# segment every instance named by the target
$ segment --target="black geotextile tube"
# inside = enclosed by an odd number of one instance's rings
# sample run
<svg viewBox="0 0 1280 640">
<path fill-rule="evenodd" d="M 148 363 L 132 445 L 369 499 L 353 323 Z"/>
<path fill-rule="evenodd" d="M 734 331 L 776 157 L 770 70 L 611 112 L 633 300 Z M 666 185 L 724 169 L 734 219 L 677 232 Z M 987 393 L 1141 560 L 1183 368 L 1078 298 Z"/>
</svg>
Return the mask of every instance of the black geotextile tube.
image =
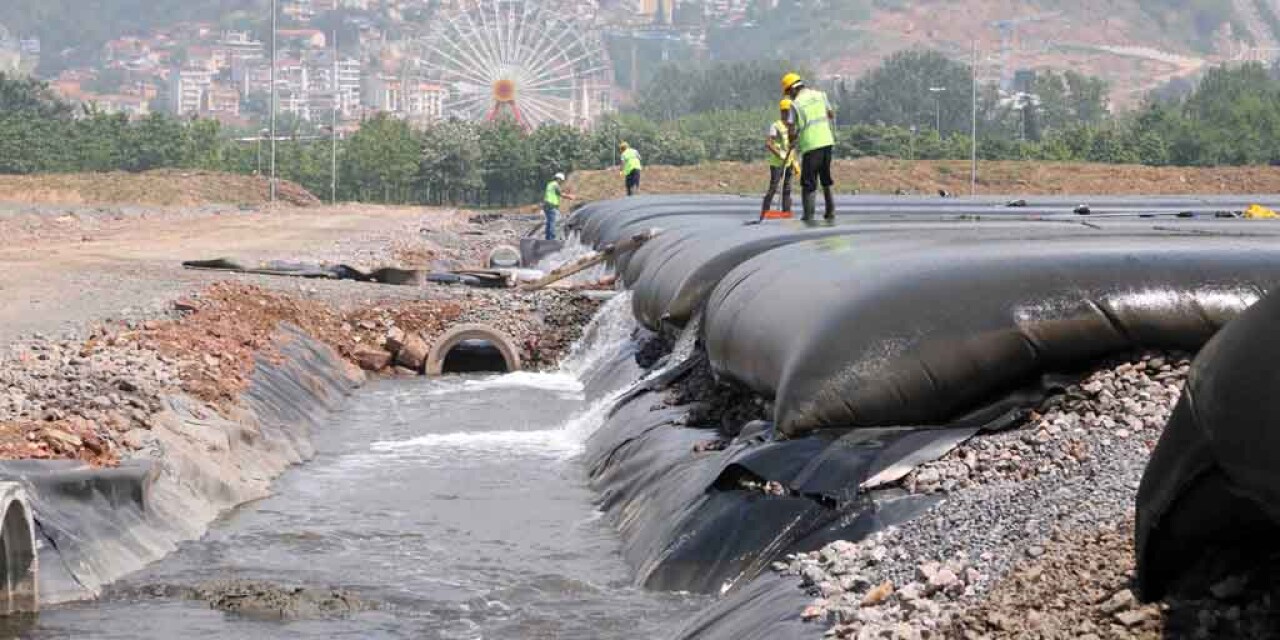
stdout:
<svg viewBox="0 0 1280 640">
<path fill-rule="evenodd" d="M 775 400 L 775 418 L 780 430 L 790 436 L 821 427 L 941 424 L 1045 372 L 1078 369 L 1109 354 L 1137 348 L 1199 349 L 1217 330 L 1280 281 L 1280 245 L 1271 226 L 1252 234 L 1217 235 L 1119 226 L 1116 231 L 1082 236 L 1027 235 L 1023 231 L 993 232 L 986 237 L 934 232 L 907 239 L 898 234 L 858 237 L 856 243 L 827 240 L 789 245 L 750 259 L 724 277 L 708 299 L 704 325 L 706 348 L 714 369 Z"/>
<path fill-rule="evenodd" d="M 1218 580 L 1237 571 L 1260 568 L 1265 560 L 1274 556 L 1280 534 L 1280 393 L 1280 295 L 1272 294 L 1252 307 L 1215 336 L 1195 358 L 1181 397 L 1150 459 L 1137 494 L 1137 578 L 1139 594 L 1144 600 L 1156 600 L 1168 594 L 1202 595 Z"/>
<path fill-rule="evenodd" d="M 1276 196 L 1058 196 L 1025 198 L 1026 206 L 1010 207 L 1005 205 L 1016 197 L 988 196 L 965 198 L 872 195 L 858 196 L 840 195 L 836 201 L 839 220 L 873 218 L 1011 217 L 1032 218 L 1054 217 L 1093 220 L 1115 216 L 1171 218 L 1187 214 L 1210 219 L 1220 213 L 1228 214 L 1241 211 L 1253 203 L 1276 204 Z M 598 248 L 649 228 L 666 228 L 678 219 L 692 217 L 708 224 L 740 223 L 759 217 L 759 200 L 753 196 L 711 195 L 666 195 L 626 198 L 589 203 L 577 210 L 567 223 L 569 229 L 578 231 L 584 244 Z M 1088 204 L 1090 214 L 1085 216 L 1074 214 L 1080 203 Z"/>
<path fill-rule="evenodd" d="M 1023 229 L 1030 235 L 1071 234 L 1081 235 L 1097 233 L 1095 224 L 1088 226 L 1069 221 L 987 219 L 951 221 L 925 221 L 909 218 L 896 221 L 847 221 L 834 226 L 806 226 L 802 222 L 738 227 L 686 228 L 664 233 L 635 252 L 624 274 L 624 283 L 633 290 L 633 307 L 637 321 L 655 331 L 665 326 L 682 327 L 700 310 L 713 289 L 725 275 L 742 263 L 758 255 L 790 244 L 840 236 L 856 248 L 864 235 L 897 234 L 908 241 L 933 233 L 963 233 L 978 235 L 1002 230 Z"/>
</svg>

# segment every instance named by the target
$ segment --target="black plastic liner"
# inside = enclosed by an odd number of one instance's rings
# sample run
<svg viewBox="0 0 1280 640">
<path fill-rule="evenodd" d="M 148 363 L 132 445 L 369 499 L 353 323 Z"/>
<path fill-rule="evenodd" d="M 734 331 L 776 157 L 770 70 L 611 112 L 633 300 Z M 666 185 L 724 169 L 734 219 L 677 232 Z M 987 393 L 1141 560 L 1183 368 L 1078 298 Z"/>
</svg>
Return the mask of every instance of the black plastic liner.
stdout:
<svg viewBox="0 0 1280 640">
<path fill-rule="evenodd" d="M 717 431 L 680 426 L 685 407 L 667 407 L 656 392 L 633 394 L 589 440 L 585 459 L 593 487 L 601 494 L 601 508 L 609 514 L 622 535 L 624 556 L 637 571 L 637 580 L 648 588 L 722 594 L 753 579 L 784 554 L 815 549 L 837 539 L 858 540 L 885 527 L 908 520 L 935 503 L 934 498 L 860 492 L 862 483 L 919 460 L 921 451 L 932 460 L 974 433 L 977 429 L 890 429 L 848 433 L 826 432 L 787 441 L 736 440 L 722 451 L 696 451 L 697 444 L 717 439 Z M 770 480 L 785 487 L 784 495 L 770 495 L 757 488 Z"/>
<path fill-rule="evenodd" d="M 1155 600 L 1168 594 L 1201 595 L 1225 575 L 1259 567 L 1259 559 L 1273 557 L 1280 532 L 1280 465 L 1276 464 L 1280 441 L 1280 343 L 1280 295 L 1271 295 L 1248 310 L 1209 342 L 1194 361 L 1182 395 L 1144 473 L 1137 497 L 1137 579 L 1141 598 Z"/>
<path fill-rule="evenodd" d="M 153 431 L 159 443 L 149 454 L 126 460 L 117 468 L 92 468 L 75 461 L 0 461 L 0 479 L 20 482 L 28 492 L 39 542 L 39 586 L 42 603 L 52 603 L 97 597 L 104 585 L 175 550 L 177 542 L 202 536 L 207 524 L 222 511 L 250 499 L 264 497 L 269 479 L 289 465 L 311 457 L 310 430 L 324 419 L 355 386 L 346 367 L 330 349 L 287 327 L 279 346 L 283 359 L 260 358 L 242 402 L 246 414 L 233 423 L 184 398 L 168 398 L 169 408 Z"/>
<path fill-rule="evenodd" d="M 803 622 L 799 614 L 813 599 L 798 587 L 794 578 L 767 572 L 744 587 L 727 595 L 698 614 L 675 636 L 674 640 L 776 640 L 800 638 L 817 638 L 825 629 L 816 625 Z"/>
</svg>

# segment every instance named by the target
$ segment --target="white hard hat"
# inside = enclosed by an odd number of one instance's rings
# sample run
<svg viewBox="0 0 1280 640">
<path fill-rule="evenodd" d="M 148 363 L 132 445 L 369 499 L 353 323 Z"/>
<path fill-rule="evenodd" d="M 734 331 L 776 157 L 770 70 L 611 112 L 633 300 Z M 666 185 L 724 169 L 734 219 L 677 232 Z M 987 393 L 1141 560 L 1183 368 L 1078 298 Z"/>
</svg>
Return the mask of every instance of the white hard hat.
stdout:
<svg viewBox="0 0 1280 640">
<path fill-rule="evenodd" d="M 562 181 L 566 179 L 566 178 L 564 174 L 560 172 L 559 172 L 554 175 L 554 179 L 557 180 Z"/>
</svg>

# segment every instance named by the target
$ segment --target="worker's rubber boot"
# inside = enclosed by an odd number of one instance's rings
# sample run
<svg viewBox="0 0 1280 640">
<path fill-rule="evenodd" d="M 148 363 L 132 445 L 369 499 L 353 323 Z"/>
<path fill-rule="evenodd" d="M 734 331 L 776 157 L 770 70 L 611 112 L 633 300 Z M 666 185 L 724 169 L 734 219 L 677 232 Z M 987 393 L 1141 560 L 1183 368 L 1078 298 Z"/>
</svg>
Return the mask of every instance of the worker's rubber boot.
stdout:
<svg viewBox="0 0 1280 640">
<path fill-rule="evenodd" d="M 824 219 L 828 222 L 835 222 L 835 201 L 833 192 L 831 187 L 823 187 L 825 206 Z"/>
<path fill-rule="evenodd" d="M 790 192 L 788 192 L 783 195 L 782 202 L 782 210 L 788 212 L 788 213 L 792 212 L 792 198 Z"/>
<path fill-rule="evenodd" d="M 806 222 L 812 222 L 814 219 L 816 211 L 816 192 L 807 192 L 802 194 L 802 199 L 803 213 L 802 220 Z"/>
</svg>

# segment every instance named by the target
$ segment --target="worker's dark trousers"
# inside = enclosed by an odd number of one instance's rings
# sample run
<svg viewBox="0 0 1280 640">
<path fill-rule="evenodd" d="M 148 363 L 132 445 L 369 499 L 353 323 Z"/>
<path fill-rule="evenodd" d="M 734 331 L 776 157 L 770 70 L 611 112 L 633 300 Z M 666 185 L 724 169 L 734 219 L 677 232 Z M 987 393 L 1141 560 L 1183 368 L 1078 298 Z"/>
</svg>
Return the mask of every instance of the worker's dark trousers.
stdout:
<svg viewBox="0 0 1280 640">
<path fill-rule="evenodd" d="M 545 240 L 555 240 L 555 231 L 557 219 L 559 212 L 557 207 L 545 202 L 543 208 L 545 220 Z"/>
<path fill-rule="evenodd" d="M 828 146 L 809 151 L 803 154 L 801 165 L 802 198 L 805 206 L 804 215 L 806 219 L 811 218 L 814 212 L 817 187 L 820 182 L 824 189 L 825 207 L 825 216 L 829 219 L 834 218 L 834 198 L 832 192 L 833 180 L 831 175 L 832 147 Z"/>
<path fill-rule="evenodd" d="M 625 180 L 626 192 L 628 196 L 632 196 L 639 191 L 640 183 L 640 170 L 637 169 L 626 175 Z"/>
<path fill-rule="evenodd" d="M 780 167 L 770 166 L 770 182 L 762 204 L 762 211 L 769 211 L 780 182 L 782 183 L 782 211 L 792 211 L 791 188 L 793 173 L 790 167 Z"/>
</svg>

